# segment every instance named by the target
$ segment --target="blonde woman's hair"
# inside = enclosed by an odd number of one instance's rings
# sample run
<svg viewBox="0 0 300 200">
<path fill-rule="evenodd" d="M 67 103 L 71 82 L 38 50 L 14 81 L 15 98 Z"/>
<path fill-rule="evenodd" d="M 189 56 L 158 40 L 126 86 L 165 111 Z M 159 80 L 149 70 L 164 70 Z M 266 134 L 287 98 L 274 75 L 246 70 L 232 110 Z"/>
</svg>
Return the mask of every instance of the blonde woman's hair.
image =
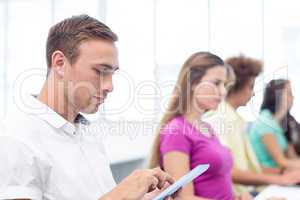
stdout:
<svg viewBox="0 0 300 200">
<path fill-rule="evenodd" d="M 168 106 L 164 115 L 163 116 L 157 129 L 151 154 L 150 159 L 149 167 L 152 168 L 156 167 L 160 165 L 160 133 L 166 124 L 174 118 L 180 115 L 187 113 L 190 109 L 190 101 L 193 94 L 192 90 L 192 86 L 200 82 L 202 78 L 205 74 L 208 69 L 218 66 L 222 66 L 226 67 L 227 71 L 229 68 L 225 65 L 223 60 L 219 57 L 211 53 L 207 52 L 197 52 L 190 56 L 185 62 L 182 67 L 178 77 L 177 82 L 173 91 L 173 94 L 171 98 Z M 230 74 L 227 72 L 228 75 Z"/>
</svg>

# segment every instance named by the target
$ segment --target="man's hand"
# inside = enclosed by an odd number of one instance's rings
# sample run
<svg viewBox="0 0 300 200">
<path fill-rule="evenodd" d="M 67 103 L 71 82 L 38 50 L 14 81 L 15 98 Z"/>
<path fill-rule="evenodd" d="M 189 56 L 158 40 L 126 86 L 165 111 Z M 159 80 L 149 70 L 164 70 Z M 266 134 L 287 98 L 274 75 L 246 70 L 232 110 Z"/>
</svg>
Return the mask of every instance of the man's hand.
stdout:
<svg viewBox="0 0 300 200">
<path fill-rule="evenodd" d="M 135 200 L 139 200 L 143 198 L 147 193 L 152 192 L 158 189 L 159 190 L 163 189 L 166 184 L 171 184 L 175 181 L 170 176 L 159 168 L 154 169 L 136 170 L 119 184 L 110 192 L 103 196 L 100 200 L 118 200 L 118 199 L 122 200 L 126 199 Z"/>
</svg>

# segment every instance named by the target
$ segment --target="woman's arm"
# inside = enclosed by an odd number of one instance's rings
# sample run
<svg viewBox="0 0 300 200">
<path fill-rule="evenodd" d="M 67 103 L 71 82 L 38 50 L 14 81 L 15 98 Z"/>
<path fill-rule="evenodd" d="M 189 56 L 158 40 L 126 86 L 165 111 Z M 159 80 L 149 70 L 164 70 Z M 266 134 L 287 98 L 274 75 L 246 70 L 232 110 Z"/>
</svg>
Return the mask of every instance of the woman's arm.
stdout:
<svg viewBox="0 0 300 200">
<path fill-rule="evenodd" d="M 257 185 L 276 184 L 280 184 L 280 183 L 282 179 L 280 175 L 278 173 L 277 175 L 273 174 L 259 173 L 253 172 L 249 170 L 242 170 L 235 168 L 232 171 L 232 176 L 233 182 L 246 185 Z"/>
<path fill-rule="evenodd" d="M 189 157 L 187 154 L 177 151 L 171 151 L 173 152 L 166 153 L 163 157 L 163 166 L 165 171 L 169 174 L 176 180 L 183 176 L 190 171 L 190 162 Z M 208 200 L 205 198 L 201 198 L 194 195 L 194 188 L 193 183 L 190 183 L 185 186 L 182 189 L 178 194 L 179 199 L 184 200 Z"/>
<path fill-rule="evenodd" d="M 257 173 L 249 171 L 236 169 L 233 169 L 232 173 L 233 181 L 236 183 L 247 185 L 267 185 L 271 184 L 282 185 L 286 186 L 293 185 L 297 183 L 299 183 L 300 179 L 299 174 L 300 176 L 300 171 L 298 170 L 293 170 L 285 172 L 282 174 L 276 174 L 272 173 L 270 174 L 263 172 L 265 173 Z"/>
<path fill-rule="evenodd" d="M 268 167 L 263 167 L 262 165 L 262 169 L 263 173 L 272 174 L 280 174 L 284 171 L 280 168 L 276 168 Z"/>
<path fill-rule="evenodd" d="M 285 155 L 281 150 L 278 143 L 277 144 L 276 138 L 272 135 L 274 134 L 268 133 L 270 134 L 264 134 L 262 137 L 262 141 L 265 146 L 267 150 L 270 154 L 274 161 L 282 168 L 300 168 L 300 160 L 297 159 L 293 160 L 288 159 Z"/>
</svg>

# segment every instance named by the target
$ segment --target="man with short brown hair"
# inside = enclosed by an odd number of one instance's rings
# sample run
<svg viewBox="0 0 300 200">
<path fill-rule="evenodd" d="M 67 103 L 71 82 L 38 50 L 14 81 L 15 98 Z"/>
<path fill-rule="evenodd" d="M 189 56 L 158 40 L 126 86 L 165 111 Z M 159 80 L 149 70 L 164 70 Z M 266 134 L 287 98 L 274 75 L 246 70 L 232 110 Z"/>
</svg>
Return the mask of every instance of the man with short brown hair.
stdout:
<svg viewBox="0 0 300 200">
<path fill-rule="evenodd" d="M 117 41 L 117 36 L 104 24 L 93 18 L 86 15 L 79 15 L 64 20 L 51 28 L 47 40 L 47 61 L 48 69 L 47 78 L 42 89 L 36 98 L 29 95 L 26 99 L 26 112 L 14 113 L 7 128 L 7 133 L 0 137 L 0 199 L 72 200 L 119 199 L 128 199 L 137 200 L 142 199 L 144 195 L 173 181 L 171 177 L 158 168 L 154 169 L 136 171 L 116 186 L 114 182 L 102 142 L 96 133 L 91 132 L 86 127 L 89 123 L 78 113 L 95 113 L 113 88 L 112 80 L 114 72 L 119 68 L 117 49 L 114 42 Z"/>
</svg>

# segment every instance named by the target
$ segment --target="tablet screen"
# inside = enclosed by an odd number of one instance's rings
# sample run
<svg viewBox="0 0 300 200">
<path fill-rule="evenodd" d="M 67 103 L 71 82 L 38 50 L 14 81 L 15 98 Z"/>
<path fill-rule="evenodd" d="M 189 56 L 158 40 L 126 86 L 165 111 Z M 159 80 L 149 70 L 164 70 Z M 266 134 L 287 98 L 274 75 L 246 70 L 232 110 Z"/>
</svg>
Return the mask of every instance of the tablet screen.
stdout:
<svg viewBox="0 0 300 200">
<path fill-rule="evenodd" d="M 200 164 L 185 175 L 179 179 L 162 192 L 156 197 L 152 200 L 162 200 L 167 197 L 170 196 L 185 185 L 191 182 L 192 181 L 207 170 L 209 168 L 209 164 Z"/>
</svg>

